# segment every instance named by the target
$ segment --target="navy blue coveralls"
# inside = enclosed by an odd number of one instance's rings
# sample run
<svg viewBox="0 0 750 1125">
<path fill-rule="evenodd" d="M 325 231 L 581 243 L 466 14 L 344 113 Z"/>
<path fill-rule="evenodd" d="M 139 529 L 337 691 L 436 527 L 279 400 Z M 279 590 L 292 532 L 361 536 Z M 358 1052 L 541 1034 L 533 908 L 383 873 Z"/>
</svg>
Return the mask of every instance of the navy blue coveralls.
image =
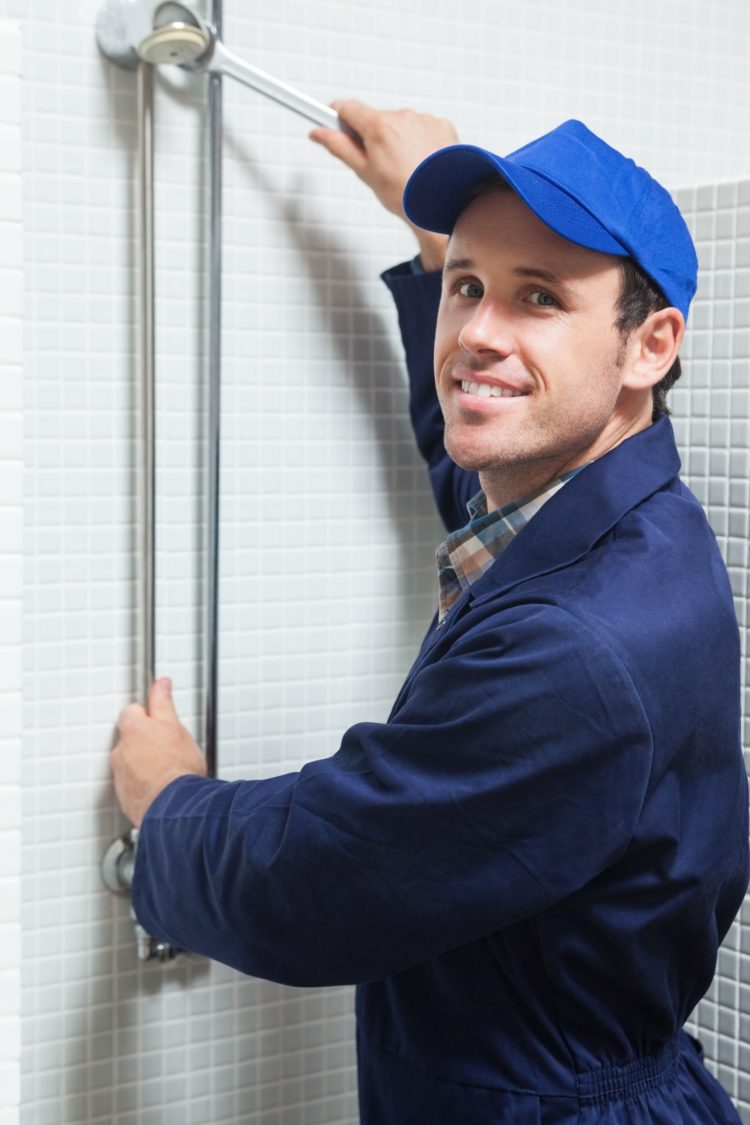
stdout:
<svg viewBox="0 0 750 1125">
<path fill-rule="evenodd" d="M 681 1026 L 712 980 L 719 944 L 739 907 L 748 881 L 747 786 L 739 738 L 739 638 L 727 573 L 701 507 L 678 477 L 679 463 L 669 419 L 664 417 L 584 469 L 545 504 L 485 575 L 458 600 L 439 629 L 434 621 L 386 723 L 362 722 L 347 731 L 336 754 L 281 777 L 253 782 L 179 778 L 156 799 L 141 826 L 133 891 L 137 916 L 149 932 L 260 977 L 299 986 L 355 984 L 361 1120 L 366 1125 L 706 1125 L 740 1120 Z M 437 275 L 412 276 L 406 266 L 385 276 L 398 304 L 409 369 L 413 425 L 448 529 L 466 523 L 465 502 L 478 486 L 475 475 L 454 468 L 445 455 L 431 359 L 438 290 Z"/>
</svg>

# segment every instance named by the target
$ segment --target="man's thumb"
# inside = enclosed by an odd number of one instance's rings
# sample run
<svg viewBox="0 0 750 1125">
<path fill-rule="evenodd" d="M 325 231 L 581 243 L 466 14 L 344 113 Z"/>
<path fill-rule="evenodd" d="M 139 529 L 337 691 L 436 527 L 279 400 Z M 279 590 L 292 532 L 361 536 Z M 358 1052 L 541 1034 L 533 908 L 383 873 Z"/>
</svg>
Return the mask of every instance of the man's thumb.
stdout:
<svg viewBox="0 0 750 1125">
<path fill-rule="evenodd" d="M 167 676 L 154 681 L 150 692 L 148 712 L 150 717 L 168 720 L 177 718 L 172 695 L 172 682 Z"/>
</svg>

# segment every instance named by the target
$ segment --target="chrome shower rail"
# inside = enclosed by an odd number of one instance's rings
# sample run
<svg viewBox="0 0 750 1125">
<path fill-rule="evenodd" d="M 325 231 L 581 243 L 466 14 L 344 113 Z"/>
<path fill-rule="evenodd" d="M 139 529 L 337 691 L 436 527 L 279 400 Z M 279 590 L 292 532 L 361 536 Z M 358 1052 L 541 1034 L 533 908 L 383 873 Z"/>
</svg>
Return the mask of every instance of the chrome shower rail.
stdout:
<svg viewBox="0 0 750 1125">
<path fill-rule="evenodd" d="M 137 664 L 143 701 L 147 701 L 155 676 L 155 546 L 156 542 L 155 405 L 155 275 L 154 234 L 154 98 L 153 65 L 140 61 L 137 70 L 136 214 L 137 340 L 137 379 L 140 399 L 139 468 L 139 503 L 138 522 L 140 540 L 138 586 L 138 599 L 140 623 Z M 135 827 L 110 843 L 102 859 L 102 876 L 105 884 L 114 894 L 128 894 L 132 881 L 138 833 Z M 131 907 L 135 932 L 137 956 L 140 961 L 172 962 L 181 951 L 167 943 L 148 934 L 138 922 Z"/>
<path fill-rule="evenodd" d="M 141 506 L 139 523 L 141 536 L 139 598 L 141 625 L 139 632 L 141 650 L 138 662 L 142 699 L 146 702 L 155 676 L 155 529 L 156 507 L 155 453 L 155 280 L 154 243 L 153 96 L 153 67 L 141 61 L 137 73 L 137 149 L 136 153 L 137 217 L 136 259 L 138 313 L 137 318 L 141 430 L 140 436 Z"/>
<path fill-rule="evenodd" d="M 334 110 L 231 54 L 222 43 L 222 0 L 212 0 L 210 20 L 205 19 L 199 4 L 153 0 L 105 0 L 95 25 L 101 53 L 121 67 L 138 70 L 138 175 L 139 215 L 138 260 L 139 355 L 141 394 L 142 536 L 141 615 L 139 667 L 144 702 L 148 697 L 155 675 L 155 390 L 153 156 L 153 66 L 168 64 L 209 76 L 209 252 L 207 419 L 208 448 L 206 520 L 204 675 L 205 706 L 204 748 L 209 776 L 217 776 L 217 755 L 219 481 L 220 459 L 222 100 L 221 75 L 226 74 L 312 121 L 353 134 Z"/>
<path fill-rule="evenodd" d="M 208 222 L 208 364 L 206 397 L 208 452 L 205 505 L 206 522 L 204 608 L 204 752 L 209 777 L 217 776 L 218 614 L 221 367 L 222 74 L 236 79 L 317 124 L 346 131 L 356 137 L 331 109 L 232 55 L 222 43 L 222 0 L 212 0 L 209 22 L 195 4 L 154 0 L 105 0 L 97 20 L 97 39 L 102 53 L 119 67 L 137 71 L 138 107 L 137 174 L 138 381 L 140 389 L 140 492 L 139 647 L 137 663 L 144 703 L 148 698 L 155 676 L 155 539 L 156 535 L 155 416 L 155 323 L 153 70 L 156 65 L 171 64 L 209 76 L 208 141 L 209 145 Z M 130 892 L 138 832 L 134 829 L 110 843 L 101 865 L 105 885 L 116 894 Z M 172 960 L 180 951 L 146 934 L 135 920 L 139 960 Z"/>
<path fill-rule="evenodd" d="M 223 92 L 221 75 L 212 74 L 209 79 L 209 263 L 208 414 L 207 546 L 206 557 L 204 663 L 206 680 L 205 691 L 204 750 L 209 777 L 215 777 L 217 772 L 218 648 L 218 589 L 219 543 L 221 378 L 222 220 L 222 142 L 223 138 L 222 105 Z M 213 25 L 220 36 L 222 23 L 222 0 L 213 0 Z"/>
</svg>

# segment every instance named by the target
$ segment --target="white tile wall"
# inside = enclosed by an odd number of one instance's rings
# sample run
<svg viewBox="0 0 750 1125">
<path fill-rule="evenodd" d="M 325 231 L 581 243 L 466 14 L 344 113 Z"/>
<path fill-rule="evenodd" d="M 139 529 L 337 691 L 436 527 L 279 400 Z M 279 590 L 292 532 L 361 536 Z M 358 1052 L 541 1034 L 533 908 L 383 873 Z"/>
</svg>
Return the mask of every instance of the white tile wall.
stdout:
<svg viewBox="0 0 750 1125">
<path fill-rule="evenodd" d="M 20 1096 L 21 930 L 21 803 L 20 770 L 22 726 L 21 711 L 22 508 L 23 500 L 22 337 L 23 313 L 21 93 L 21 35 L 17 24 L 0 19 L 0 338 L 4 342 L 0 354 L 0 623 L 0 845 L 0 1125 L 17 1125 Z"/>
<path fill-rule="evenodd" d="M 219 966 L 185 960 L 167 969 L 136 966 L 127 910 L 99 886 L 98 859 L 120 824 L 108 783 L 107 756 L 117 711 L 135 695 L 133 433 L 133 78 L 98 57 L 92 36 L 97 0 L 0 0 L 0 13 L 23 28 L 25 331 L 23 348 L 25 404 L 23 1031 L 23 1124 L 189 1125 L 219 1122 L 303 1125 L 356 1121 L 349 990 L 294 990 L 242 978 Z M 433 604 L 432 549 L 439 533 L 405 420 L 405 399 L 394 317 L 376 272 L 412 252 L 408 233 L 371 201 L 361 184 L 305 140 L 305 123 L 243 89 L 227 86 L 220 746 L 224 775 L 272 774 L 333 751 L 347 722 L 384 716 Z M 381 105 L 412 104 L 454 118 L 465 138 L 509 150 L 569 116 L 580 116 L 674 187 L 750 175 L 744 107 L 750 95 L 746 1 L 534 0 L 522 5 L 477 0 L 468 14 L 445 0 L 279 0 L 259 7 L 226 0 L 225 35 L 236 51 L 323 100 L 350 93 Z M 204 324 L 199 307 L 205 198 L 201 187 L 203 79 L 163 74 L 158 95 L 159 671 L 174 676 L 180 713 L 195 728 L 199 714 L 200 450 Z M 743 958 L 737 954 L 716 985 L 733 990 L 706 1004 L 701 1026 L 732 1018 L 732 1062 L 721 1076 L 743 1101 L 750 1033 L 741 1014 Z M 711 472 L 741 488 L 737 445 L 730 477 Z M 16 401 L 10 441 L 21 441 Z M 723 226 L 699 232 L 726 243 Z M 735 320 L 733 340 L 746 341 L 747 329 Z M 718 1026 L 711 1055 L 722 1067 Z M 707 451 L 702 432 L 689 436 Z"/>
<path fill-rule="evenodd" d="M 747 762 L 750 767 L 750 642 L 749 584 L 750 500 L 750 194 L 750 180 L 678 192 L 678 202 L 689 221 L 697 243 L 700 265 L 700 281 L 685 347 L 686 375 L 673 391 L 672 402 L 676 430 L 683 456 L 684 476 L 706 508 L 729 569 L 741 631 L 743 655 L 742 684 L 745 717 L 744 740 Z M 717 973 L 710 992 L 696 1011 L 693 1029 L 702 1041 L 712 1067 L 739 1105 L 744 1121 L 750 1122 L 750 897 L 720 951 Z"/>
</svg>

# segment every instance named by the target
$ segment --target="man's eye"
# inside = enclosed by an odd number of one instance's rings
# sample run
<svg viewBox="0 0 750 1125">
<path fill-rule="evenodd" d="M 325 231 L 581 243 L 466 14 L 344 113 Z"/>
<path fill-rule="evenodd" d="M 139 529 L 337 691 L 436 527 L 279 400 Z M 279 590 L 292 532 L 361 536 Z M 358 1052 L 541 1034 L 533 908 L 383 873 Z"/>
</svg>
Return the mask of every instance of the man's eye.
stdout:
<svg viewBox="0 0 750 1125">
<path fill-rule="evenodd" d="M 480 285 L 475 282 L 468 281 L 466 282 L 461 282 L 457 287 L 457 291 L 460 295 L 468 298 L 477 299 L 483 295 L 483 291 Z"/>
<path fill-rule="evenodd" d="M 531 293 L 532 303 L 533 303 L 541 307 L 557 307 L 559 303 L 553 295 L 546 291 L 538 290 Z"/>
</svg>

